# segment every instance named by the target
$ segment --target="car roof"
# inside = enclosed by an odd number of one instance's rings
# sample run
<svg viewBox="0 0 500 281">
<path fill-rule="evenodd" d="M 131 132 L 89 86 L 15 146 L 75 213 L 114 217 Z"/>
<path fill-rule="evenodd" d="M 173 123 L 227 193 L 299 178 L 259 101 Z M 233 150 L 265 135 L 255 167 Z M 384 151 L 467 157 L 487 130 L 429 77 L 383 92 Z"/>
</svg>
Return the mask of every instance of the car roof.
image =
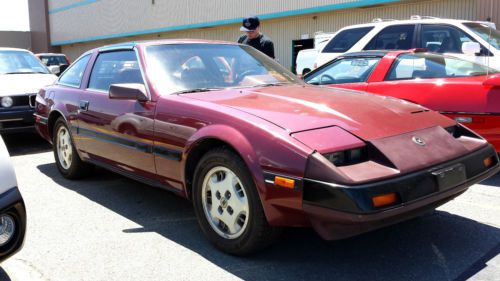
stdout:
<svg viewBox="0 0 500 281">
<path fill-rule="evenodd" d="M 238 43 L 226 41 L 209 40 L 199 39 L 163 39 L 161 40 L 153 40 L 137 41 L 120 43 L 108 45 L 96 48 L 90 51 L 96 51 L 96 50 L 100 52 L 104 51 L 119 50 L 130 50 L 137 46 L 145 46 L 167 44 L 218 44 L 235 45 L 239 45 Z"/>
<path fill-rule="evenodd" d="M 347 57 L 366 56 L 371 56 L 382 57 L 386 55 L 386 54 L 394 51 L 390 50 L 370 50 L 368 51 L 363 51 L 347 53 L 346 53 L 340 56 L 343 57 Z"/>
<path fill-rule="evenodd" d="M 25 49 L 18 48 L 4 47 L 0 47 L 0 51 L 23 51 L 32 53 L 29 50 Z"/>
<path fill-rule="evenodd" d="M 38 56 L 65 56 L 65 54 L 59 53 L 38 53 L 34 55 Z"/>
<path fill-rule="evenodd" d="M 374 19 L 373 22 L 369 23 L 350 25 L 343 28 L 341 30 L 354 28 L 369 27 L 381 26 L 383 27 L 395 25 L 410 24 L 433 23 L 451 23 L 458 24 L 456 23 L 474 22 L 478 21 L 463 20 L 457 19 L 437 18 L 429 17 L 422 17 L 418 19 L 392 20 L 394 19 Z"/>
</svg>

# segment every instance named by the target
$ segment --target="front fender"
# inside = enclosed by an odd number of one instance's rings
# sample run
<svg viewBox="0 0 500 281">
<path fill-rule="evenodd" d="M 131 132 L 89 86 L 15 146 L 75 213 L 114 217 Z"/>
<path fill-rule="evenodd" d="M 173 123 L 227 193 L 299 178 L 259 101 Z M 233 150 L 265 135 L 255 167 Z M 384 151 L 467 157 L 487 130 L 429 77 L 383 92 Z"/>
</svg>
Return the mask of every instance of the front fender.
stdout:
<svg viewBox="0 0 500 281">
<path fill-rule="evenodd" d="M 230 146 L 238 153 L 245 163 L 252 175 L 256 187 L 267 219 L 270 225 L 278 226 L 287 225 L 293 225 L 300 226 L 309 224 L 302 211 L 302 189 L 286 190 L 265 182 L 264 172 L 268 172 L 271 167 L 269 163 L 275 166 L 302 166 L 302 161 L 297 161 L 305 156 L 293 150 L 293 146 L 288 146 L 283 144 L 279 141 L 273 140 L 272 134 L 262 131 L 252 131 L 252 134 L 245 134 L 239 130 L 230 126 L 218 124 L 204 127 L 198 130 L 188 141 L 183 159 L 187 159 L 187 155 L 199 144 L 205 140 L 210 139 L 215 139 L 226 143 Z M 286 163 L 282 158 L 274 159 L 273 155 L 285 156 L 290 163 Z M 184 169 L 183 174 L 184 182 L 186 178 Z M 303 162 L 305 167 L 306 157 Z"/>
</svg>

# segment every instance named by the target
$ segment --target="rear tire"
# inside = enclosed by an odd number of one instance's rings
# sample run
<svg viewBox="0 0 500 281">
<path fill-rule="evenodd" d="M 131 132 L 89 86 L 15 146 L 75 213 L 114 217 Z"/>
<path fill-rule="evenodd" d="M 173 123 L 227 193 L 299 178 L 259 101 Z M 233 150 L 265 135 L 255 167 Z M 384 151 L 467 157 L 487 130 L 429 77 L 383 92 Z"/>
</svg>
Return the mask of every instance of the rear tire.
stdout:
<svg viewBox="0 0 500 281">
<path fill-rule="evenodd" d="M 83 162 L 80 158 L 75 147 L 69 130 L 63 118 L 61 116 L 55 123 L 53 131 L 53 150 L 56 164 L 59 171 L 66 179 L 80 179 L 90 174 L 93 169 L 93 165 Z"/>
<path fill-rule="evenodd" d="M 208 239 L 216 248 L 233 255 L 247 255 L 259 251 L 273 243 L 278 237 L 281 232 L 281 228 L 271 227 L 267 222 L 258 193 L 251 175 L 242 159 L 228 148 L 218 148 L 205 154 L 200 161 L 195 171 L 193 186 L 193 202 L 196 215 L 201 228 Z"/>
</svg>

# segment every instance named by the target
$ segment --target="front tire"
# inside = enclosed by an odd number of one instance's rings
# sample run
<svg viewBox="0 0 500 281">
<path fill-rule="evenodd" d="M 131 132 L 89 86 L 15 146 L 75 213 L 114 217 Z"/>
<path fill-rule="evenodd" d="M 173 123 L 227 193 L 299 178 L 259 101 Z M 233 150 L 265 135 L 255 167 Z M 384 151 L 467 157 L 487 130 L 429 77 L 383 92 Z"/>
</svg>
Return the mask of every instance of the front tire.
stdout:
<svg viewBox="0 0 500 281">
<path fill-rule="evenodd" d="M 229 149 L 225 148 L 219 148 L 207 153 L 200 161 L 194 174 L 193 191 L 193 203 L 200 227 L 210 242 L 224 252 L 235 255 L 247 255 L 258 251 L 270 245 L 280 235 L 280 229 L 269 225 L 265 216 L 256 187 L 250 174 L 241 158 Z"/>
<path fill-rule="evenodd" d="M 53 150 L 56 164 L 59 171 L 65 178 L 72 179 L 78 179 L 87 176 L 92 171 L 93 165 L 83 162 L 80 158 L 75 147 L 69 130 L 63 118 L 61 116 L 55 123 L 53 131 Z"/>
</svg>

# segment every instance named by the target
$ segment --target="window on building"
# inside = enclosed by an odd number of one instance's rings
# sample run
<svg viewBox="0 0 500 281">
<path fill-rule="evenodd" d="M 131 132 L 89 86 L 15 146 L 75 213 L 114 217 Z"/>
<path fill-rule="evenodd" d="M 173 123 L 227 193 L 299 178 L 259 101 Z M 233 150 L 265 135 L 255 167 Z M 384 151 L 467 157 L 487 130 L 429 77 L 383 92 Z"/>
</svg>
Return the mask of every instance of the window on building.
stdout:
<svg viewBox="0 0 500 281">
<path fill-rule="evenodd" d="M 80 87 L 80 86 L 82 79 L 84 73 L 88 62 L 90 58 L 90 54 L 87 55 L 83 57 L 82 57 L 72 64 L 60 77 L 58 81 L 58 83 L 64 85 L 74 87 Z"/>
</svg>

